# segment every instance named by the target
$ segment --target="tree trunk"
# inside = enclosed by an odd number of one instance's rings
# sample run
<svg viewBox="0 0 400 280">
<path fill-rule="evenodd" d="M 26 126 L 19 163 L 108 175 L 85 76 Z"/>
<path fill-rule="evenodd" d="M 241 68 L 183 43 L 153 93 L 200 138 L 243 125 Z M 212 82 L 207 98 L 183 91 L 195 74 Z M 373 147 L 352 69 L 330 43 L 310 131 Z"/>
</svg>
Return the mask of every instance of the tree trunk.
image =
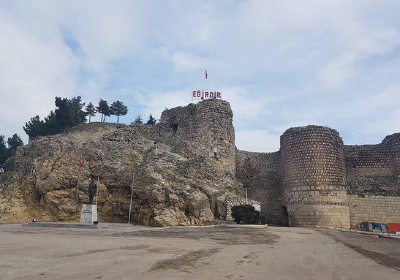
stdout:
<svg viewBox="0 0 400 280">
<path fill-rule="evenodd" d="M 89 115 L 89 124 L 91 121 L 91 115 Z"/>
<path fill-rule="evenodd" d="M 119 123 L 119 116 L 117 114 L 117 123 Z"/>
</svg>

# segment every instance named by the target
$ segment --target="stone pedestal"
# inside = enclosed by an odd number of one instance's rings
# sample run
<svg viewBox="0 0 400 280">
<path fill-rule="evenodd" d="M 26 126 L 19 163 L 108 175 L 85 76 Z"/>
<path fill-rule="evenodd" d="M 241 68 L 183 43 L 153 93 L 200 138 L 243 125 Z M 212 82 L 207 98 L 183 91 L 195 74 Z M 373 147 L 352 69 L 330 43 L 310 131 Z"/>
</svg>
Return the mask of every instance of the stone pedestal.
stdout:
<svg viewBox="0 0 400 280">
<path fill-rule="evenodd" d="M 82 204 L 81 217 L 80 222 L 83 223 L 92 223 L 96 221 L 97 221 L 97 205 L 93 204 Z"/>
</svg>

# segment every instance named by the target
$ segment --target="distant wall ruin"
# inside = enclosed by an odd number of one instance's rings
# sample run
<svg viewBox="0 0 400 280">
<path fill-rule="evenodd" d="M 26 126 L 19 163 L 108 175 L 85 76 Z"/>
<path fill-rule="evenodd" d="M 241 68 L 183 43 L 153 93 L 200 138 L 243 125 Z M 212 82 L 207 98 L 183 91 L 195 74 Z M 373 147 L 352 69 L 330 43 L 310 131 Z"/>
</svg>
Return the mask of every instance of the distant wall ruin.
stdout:
<svg viewBox="0 0 400 280">
<path fill-rule="evenodd" d="M 179 107 L 167 110 L 162 113 L 160 127 L 160 139 L 166 141 L 175 147 L 175 151 L 190 158 L 193 157 L 205 157 L 212 162 L 212 167 L 231 175 L 235 176 L 235 157 L 236 153 L 235 142 L 235 134 L 232 122 L 233 113 L 228 102 L 219 100 L 210 99 L 183 107 Z"/>
</svg>

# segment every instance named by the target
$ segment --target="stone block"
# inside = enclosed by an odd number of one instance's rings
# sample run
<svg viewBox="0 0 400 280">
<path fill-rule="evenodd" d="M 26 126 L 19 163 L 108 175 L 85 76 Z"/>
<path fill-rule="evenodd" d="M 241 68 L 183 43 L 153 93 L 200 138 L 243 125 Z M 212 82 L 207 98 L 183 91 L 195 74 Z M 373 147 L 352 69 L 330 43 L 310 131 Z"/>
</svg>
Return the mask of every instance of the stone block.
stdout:
<svg viewBox="0 0 400 280">
<path fill-rule="evenodd" d="M 93 204 L 82 204 L 81 217 L 80 222 L 83 223 L 92 223 L 97 222 L 97 205 Z"/>
</svg>

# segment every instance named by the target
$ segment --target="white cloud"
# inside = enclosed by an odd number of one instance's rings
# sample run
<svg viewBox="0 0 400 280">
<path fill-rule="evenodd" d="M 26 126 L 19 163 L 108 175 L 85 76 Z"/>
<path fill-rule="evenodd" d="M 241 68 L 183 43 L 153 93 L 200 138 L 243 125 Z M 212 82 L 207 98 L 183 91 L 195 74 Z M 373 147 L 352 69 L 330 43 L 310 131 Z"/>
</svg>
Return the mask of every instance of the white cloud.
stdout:
<svg viewBox="0 0 400 280">
<path fill-rule="evenodd" d="M 223 99 L 229 101 L 234 114 L 234 125 L 238 127 L 244 127 L 249 125 L 253 122 L 255 118 L 260 119 L 271 114 L 268 110 L 268 105 L 274 101 L 273 98 L 260 98 L 252 93 L 245 87 L 241 87 L 224 87 L 220 89 Z M 156 116 L 159 117 L 165 108 L 172 108 L 178 106 L 184 106 L 190 103 L 197 103 L 199 100 L 193 100 L 191 96 L 191 89 L 182 90 L 163 92 L 157 92 L 145 94 L 137 94 L 136 97 L 137 102 L 145 107 L 143 114 L 147 116 L 151 113 Z M 218 90 L 211 85 L 207 87 L 211 90 Z"/>
<path fill-rule="evenodd" d="M 0 9 L 0 37 L 3 38 L 0 48 L 0 122 L 2 129 L 1 133 L 5 133 L 9 135 L 16 132 L 24 136 L 22 127 L 29 118 L 39 114 L 45 117 L 53 106 L 55 95 L 69 96 L 74 89 L 74 81 L 76 77 L 74 71 L 77 66 L 77 62 L 67 47 L 60 42 L 50 37 L 46 39 L 36 37 L 30 32 L 30 27 L 19 23 L 15 18 Z"/>
<path fill-rule="evenodd" d="M 265 130 L 236 130 L 236 145 L 238 149 L 254 152 L 277 152 L 280 148 L 280 136 L 271 134 Z"/>
<path fill-rule="evenodd" d="M 157 92 L 145 94 L 141 94 L 137 93 L 135 96 L 136 100 L 140 105 L 144 106 L 144 110 L 142 112 L 142 117 L 146 118 L 151 114 L 158 119 L 159 119 L 163 110 L 173 108 L 179 106 L 184 106 L 190 103 L 197 103 L 199 100 L 192 100 L 191 93 L 190 89 L 186 91 L 182 90 L 177 91 Z"/>
<path fill-rule="evenodd" d="M 288 127 L 313 123 L 334 125 L 339 130 L 353 130 L 354 139 L 364 142 L 363 138 L 395 130 L 397 126 L 398 108 L 393 100 L 396 90 L 389 94 L 385 89 L 395 88 L 398 83 L 400 48 L 400 24 L 396 12 L 400 7 L 396 1 L 360 0 L 340 0 L 330 1 L 308 0 L 294 2 L 289 0 L 277 1 L 250 0 L 246 1 L 113 1 L 2 1 L 0 5 L 0 37 L 5 38 L 0 45 L 0 134 L 23 133 L 21 128 L 28 119 L 37 114 L 44 116 L 53 108 L 54 96 L 82 95 L 84 100 L 96 101 L 100 98 L 125 98 L 127 93 L 136 92 L 136 105 L 144 106 L 144 114 L 152 113 L 158 116 L 165 107 L 169 108 L 191 102 L 189 91 L 203 83 L 203 68 L 209 69 L 210 75 L 208 88 L 221 90 L 225 99 L 231 102 L 234 113 L 234 123 L 238 131 L 268 131 L 278 135 Z M 378 109 L 383 117 L 377 117 Z"/>
<path fill-rule="evenodd" d="M 133 54 L 139 49 L 143 40 L 139 25 L 140 15 L 129 1 L 124 1 L 111 5 L 106 1 L 83 1 L 79 2 L 63 1 L 56 2 L 48 1 L 18 1 L 0 5 L 0 35 L 2 39 L 0 46 L 0 134 L 10 135 L 16 132 L 22 136 L 26 136 L 21 128 L 28 119 L 38 114 L 44 118 L 54 106 L 54 96 L 61 96 L 69 97 L 80 94 L 97 100 L 109 77 L 108 69 L 111 63 Z M 77 57 L 63 39 L 65 33 L 75 41 L 81 49 L 81 54 Z"/>
<path fill-rule="evenodd" d="M 333 60 L 322 67 L 319 74 L 319 77 L 323 86 L 330 89 L 339 88 L 345 85 L 348 80 L 354 75 L 355 70 L 353 66 L 356 59 L 354 55 L 349 54 L 345 54 L 340 57 Z"/>
<path fill-rule="evenodd" d="M 272 111 L 268 107 L 276 101 L 277 97 L 273 97 L 263 96 L 257 95 L 251 92 L 251 89 L 241 86 L 237 86 L 235 87 L 225 87 L 221 88 L 222 95 L 223 99 L 228 101 L 231 105 L 233 111 L 234 117 L 234 121 L 235 125 L 242 127 L 250 125 L 256 121 L 261 120 L 266 117 L 271 115 Z"/>
<path fill-rule="evenodd" d="M 207 59 L 200 57 L 183 53 L 176 53 L 172 54 L 172 60 L 178 72 L 187 71 L 195 71 L 199 69 L 206 69 L 208 64 Z"/>
</svg>

